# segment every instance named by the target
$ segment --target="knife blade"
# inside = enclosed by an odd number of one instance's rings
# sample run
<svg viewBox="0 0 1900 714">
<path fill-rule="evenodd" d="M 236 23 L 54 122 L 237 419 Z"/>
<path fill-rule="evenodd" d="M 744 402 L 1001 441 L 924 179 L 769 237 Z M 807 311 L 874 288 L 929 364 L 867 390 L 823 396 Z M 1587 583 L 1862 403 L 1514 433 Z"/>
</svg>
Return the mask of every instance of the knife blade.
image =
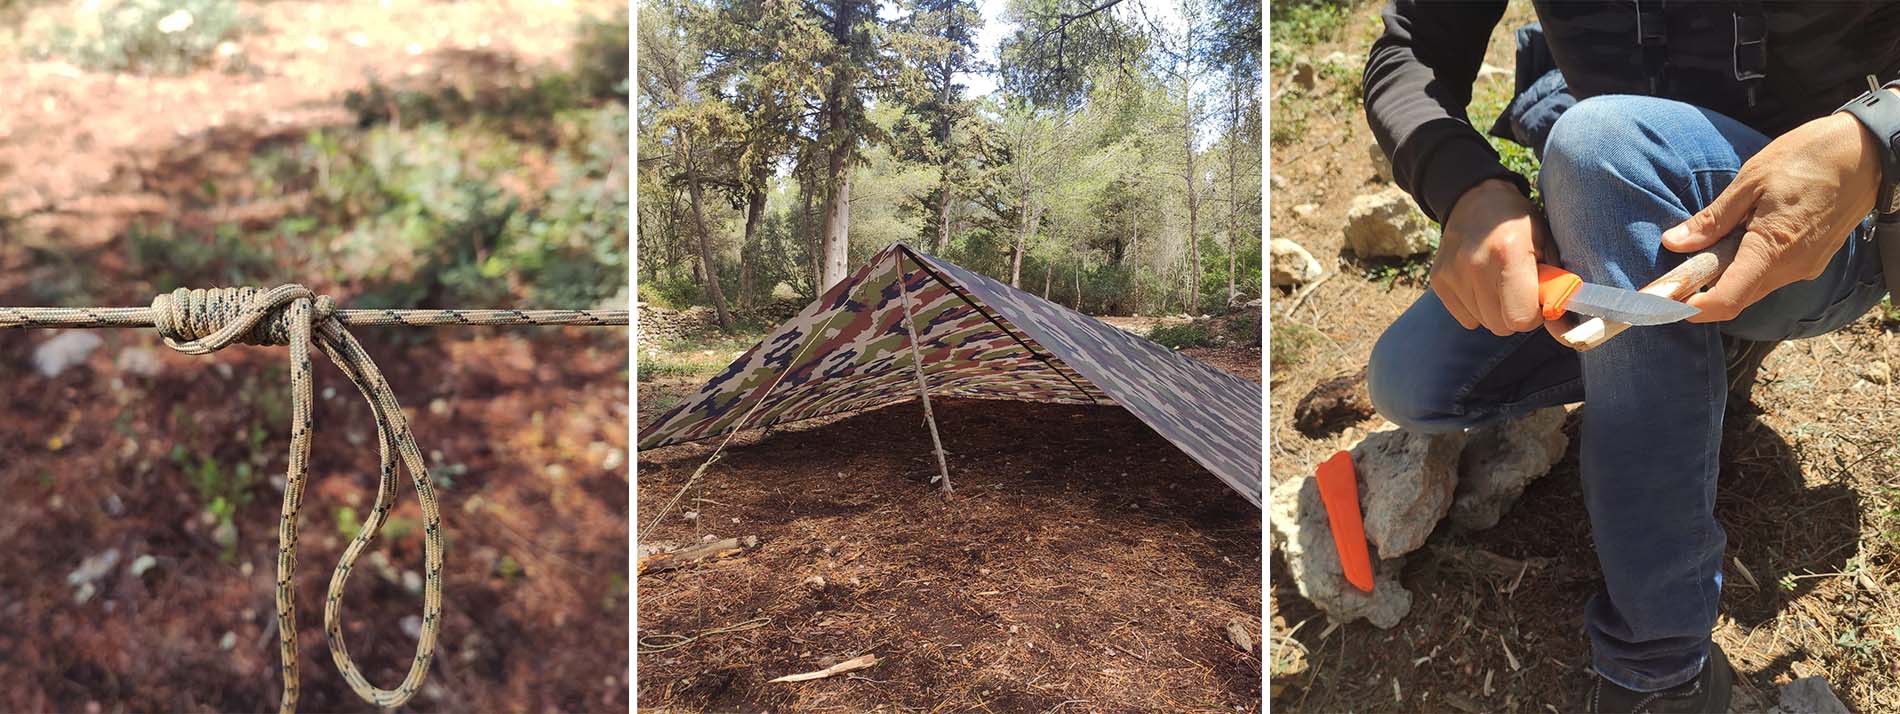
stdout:
<svg viewBox="0 0 1900 714">
<path fill-rule="evenodd" d="M 1699 309 L 1664 296 L 1621 288 L 1585 283 L 1574 273 L 1552 266 L 1539 264 L 1539 294 L 1545 319 L 1556 319 L 1569 311 L 1633 325 L 1655 325 L 1676 322 L 1697 314 Z"/>
</svg>

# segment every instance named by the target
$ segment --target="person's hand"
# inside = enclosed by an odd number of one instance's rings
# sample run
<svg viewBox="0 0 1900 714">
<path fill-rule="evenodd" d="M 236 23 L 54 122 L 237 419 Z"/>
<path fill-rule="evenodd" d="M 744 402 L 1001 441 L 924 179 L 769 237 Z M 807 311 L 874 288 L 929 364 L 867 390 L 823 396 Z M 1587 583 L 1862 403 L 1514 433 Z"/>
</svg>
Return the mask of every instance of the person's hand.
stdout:
<svg viewBox="0 0 1900 714">
<path fill-rule="evenodd" d="M 1461 195 L 1444 224 L 1441 240 L 1431 269 L 1430 285 L 1452 316 L 1467 330 L 1483 327 L 1500 336 L 1528 331 L 1544 323 L 1539 302 L 1537 272 L 1538 246 L 1548 244 L 1548 228 L 1545 219 L 1515 185 L 1497 178 L 1479 183 Z"/>
<path fill-rule="evenodd" d="M 1713 245 L 1738 228 L 1745 229 L 1734 260 L 1710 289 L 1686 301 L 1702 311 L 1688 320 L 1692 322 L 1726 322 L 1774 290 L 1794 282 L 1819 277 L 1855 226 L 1873 209 L 1882 172 L 1877 140 L 1851 115 L 1838 113 L 1809 122 L 1775 139 L 1742 166 L 1735 179 L 1709 206 L 1662 234 L 1663 246 L 1678 252 L 1696 252 Z"/>
</svg>

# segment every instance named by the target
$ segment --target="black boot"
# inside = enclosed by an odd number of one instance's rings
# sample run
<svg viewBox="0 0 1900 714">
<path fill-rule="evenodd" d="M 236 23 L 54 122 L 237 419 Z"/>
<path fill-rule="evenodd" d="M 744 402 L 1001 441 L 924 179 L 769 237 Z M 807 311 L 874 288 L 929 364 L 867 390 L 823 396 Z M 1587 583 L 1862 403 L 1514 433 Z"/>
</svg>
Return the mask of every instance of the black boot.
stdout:
<svg viewBox="0 0 1900 714">
<path fill-rule="evenodd" d="M 1656 692 L 1635 692 L 1615 684 L 1594 673 L 1581 710 L 1593 714 L 1727 714 L 1730 705 L 1734 674 L 1726 655 L 1717 644 L 1711 642 L 1709 653 L 1702 671 L 1694 679 L 1669 689 Z"/>
</svg>

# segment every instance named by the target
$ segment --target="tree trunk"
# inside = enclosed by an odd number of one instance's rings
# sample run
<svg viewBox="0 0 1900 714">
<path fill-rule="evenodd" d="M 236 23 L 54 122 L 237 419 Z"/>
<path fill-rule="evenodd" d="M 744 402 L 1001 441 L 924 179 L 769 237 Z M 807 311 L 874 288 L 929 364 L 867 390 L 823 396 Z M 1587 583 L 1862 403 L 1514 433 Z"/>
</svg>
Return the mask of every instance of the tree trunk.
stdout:
<svg viewBox="0 0 1900 714">
<path fill-rule="evenodd" d="M 703 191 L 684 131 L 675 130 L 685 168 L 694 226 L 698 234 L 699 256 L 705 275 L 706 286 L 715 311 L 717 320 L 722 329 L 731 329 L 732 321 L 720 285 L 709 233 L 705 223 L 703 207 Z"/>
<path fill-rule="evenodd" d="M 951 191 L 949 182 L 946 176 L 942 181 L 939 193 L 939 198 L 937 214 L 938 230 L 937 240 L 933 248 L 935 254 L 942 255 L 946 253 L 950 243 L 950 213 Z M 947 171 L 949 162 L 945 160 L 942 170 Z"/>
<path fill-rule="evenodd" d="M 750 307 L 757 290 L 754 284 L 754 255 L 757 251 L 757 232 L 765 207 L 767 195 L 762 182 L 755 184 L 749 192 L 746 219 L 740 253 L 741 262 L 738 300 L 740 307 Z"/>
<path fill-rule="evenodd" d="M 1019 209 L 1019 229 L 1016 241 L 1011 245 L 1010 262 L 1010 287 L 1021 288 L 1021 270 L 1029 236 L 1031 232 L 1029 225 L 1031 209 L 1028 205 L 1028 194 L 1025 190 L 1024 197 L 1024 204 Z"/>
<path fill-rule="evenodd" d="M 1230 116 L 1228 136 L 1228 188 L 1227 253 L 1228 260 L 1227 279 L 1227 303 L 1231 306 L 1237 302 L 1236 276 L 1237 266 L 1237 247 L 1239 226 L 1238 217 L 1238 188 L 1239 182 L 1238 169 L 1241 91 L 1238 85 L 1230 88 Z"/>
<path fill-rule="evenodd" d="M 1053 267 L 1054 261 L 1046 259 L 1045 264 L 1044 287 L 1043 285 L 1042 297 L 1046 300 L 1050 299 L 1053 274 Z"/>
<path fill-rule="evenodd" d="M 808 265 L 814 286 L 822 286 L 823 277 L 821 241 L 818 237 L 818 227 L 814 225 L 812 205 L 816 187 L 810 170 L 801 171 L 799 180 L 802 205 L 799 217 L 799 224 L 809 263 Z M 818 287 L 814 292 L 821 295 L 824 288 Z"/>
<path fill-rule="evenodd" d="M 949 230 L 949 212 L 952 195 L 951 179 L 950 175 L 954 154 L 950 145 L 950 139 L 953 129 L 949 107 L 954 100 L 954 69 L 951 58 L 954 53 L 946 53 L 941 66 L 940 107 L 937 130 L 938 148 L 940 152 L 939 168 L 940 172 L 940 186 L 937 213 L 938 234 L 935 250 L 940 256 L 947 251 L 950 239 Z"/>
<path fill-rule="evenodd" d="M 1188 86 L 1188 95 L 1184 104 L 1184 146 L 1186 157 L 1187 204 L 1189 217 L 1187 237 L 1190 252 L 1191 264 L 1189 273 L 1187 304 L 1189 314 L 1199 315 L 1199 283 L 1202 273 L 1202 262 L 1198 234 L 1198 216 L 1199 202 L 1194 145 L 1193 107 L 1191 82 Z"/>
<path fill-rule="evenodd" d="M 1075 274 L 1075 308 L 1078 312 L 1082 311 L 1082 302 L 1083 298 L 1082 285 L 1083 261 L 1080 255 L 1078 257 Z"/>
<path fill-rule="evenodd" d="M 846 72 L 839 71 L 834 76 L 828 95 L 825 99 L 826 136 L 830 143 L 825 182 L 824 226 L 821 272 L 817 293 L 821 294 L 846 277 L 849 239 L 849 151 L 855 144 L 855 136 L 847 125 L 847 96 L 854 88 Z M 833 36 L 836 43 L 846 56 L 850 57 L 850 32 L 855 20 L 853 16 L 856 0 L 835 0 Z"/>
<path fill-rule="evenodd" d="M 823 292 L 844 279 L 848 274 L 849 206 L 850 178 L 848 173 L 839 178 L 835 188 L 827 200 L 823 254 L 823 272 L 819 293 Z"/>
</svg>

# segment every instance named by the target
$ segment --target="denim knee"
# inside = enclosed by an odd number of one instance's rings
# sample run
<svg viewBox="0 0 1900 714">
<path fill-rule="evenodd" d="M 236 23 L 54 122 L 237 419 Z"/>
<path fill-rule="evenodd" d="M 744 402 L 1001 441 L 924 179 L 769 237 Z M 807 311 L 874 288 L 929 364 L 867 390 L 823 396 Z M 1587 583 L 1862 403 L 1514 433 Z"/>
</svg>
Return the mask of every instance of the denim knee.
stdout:
<svg viewBox="0 0 1900 714">
<path fill-rule="evenodd" d="M 1446 370 L 1435 370 L 1428 360 L 1420 359 L 1419 336 L 1408 330 L 1406 316 L 1402 317 L 1384 332 L 1375 344 L 1367 364 L 1367 391 L 1374 408 L 1383 417 L 1404 429 L 1421 432 L 1444 432 L 1462 430 L 1474 421 L 1459 409 L 1455 385 Z"/>
</svg>

